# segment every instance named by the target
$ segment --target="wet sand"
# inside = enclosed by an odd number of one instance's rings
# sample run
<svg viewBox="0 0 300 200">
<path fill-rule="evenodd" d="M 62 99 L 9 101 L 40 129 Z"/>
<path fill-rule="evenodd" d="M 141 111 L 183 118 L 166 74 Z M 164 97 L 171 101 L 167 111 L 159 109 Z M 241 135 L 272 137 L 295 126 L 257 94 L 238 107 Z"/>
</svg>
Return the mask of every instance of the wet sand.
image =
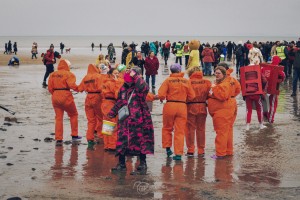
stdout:
<svg viewBox="0 0 300 200">
<path fill-rule="evenodd" d="M 21 53 L 22 63 L 19 67 L 2 66 L 8 56 L 0 54 L 0 104 L 16 112 L 14 116 L 0 109 L 0 199 L 6 199 L 10 197 L 17 196 L 23 199 L 299 199 L 300 193 L 300 157 L 298 151 L 300 143 L 300 114 L 299 107 L 300 97 L 290 98 L 292 82 L 288 80 L 282 84 L 278 110 L 275 119 L 275 123 L 260 132 L 255 110 L 253 113 L 251 130 L 246 133 L 245 128 L 245 102 L 238 95 L 238 114 L 234 129 L 234 156 L 221 160 L 214 160 L 209 157 L 214 154 L 214 134 L 211 117 L 207 117 L 206 144 L 206 153 L 204 158 L 188 158 L 184 156 L 182 162 L 176 162 L 166 157 L 165 150 L 161 148 L 162 106 L 161 102 L 154 102 L 152 115 L 155 129 L 155 156 L 148 156 L 148 170 L 146 175 L 129 175 L 139 162 L 135 157 L 127 159 L 127 172 L 114 174 L 110 172 L 111 167 L 115 166 L 118 160 L 114 155 L 103 150 L 103 145 L 97 145 L 94 151 L 87 150 L 85 135 L 87 121 L 85 116 L 84 107 L 85 94 L 75 94 L 75 101 L 79 114 L 79 133 L 84 136 L 82 143 L 78 146 L 65 144 L 61 147 L 55 148 L 55 142 L 43 142 L 46 137 L 53 138 L 54 126 L 54 113 L 51 102 L 51 95 L 41 86 L 45 68 L 39 60 L 24 59 L 29 55 Z M 80 56 L 71 54 L 63 55 L 72 62 L 73 70 L 79 83 L 85 74 L 87 65 L 96 59 L 95 54 Z M 70 140 L 70 125 L 66 114 L 64 124 L 64 140 Z M 161 75 L 165 68 L 161 64 L 157 82 L 157 88 L 168 75 Z M 17 117 L 17 122 L 11 122 L 3 121 L 5 117 Z M 171 57 L 169 63 L 174 62 L 174 57 Z"/>
</svg>

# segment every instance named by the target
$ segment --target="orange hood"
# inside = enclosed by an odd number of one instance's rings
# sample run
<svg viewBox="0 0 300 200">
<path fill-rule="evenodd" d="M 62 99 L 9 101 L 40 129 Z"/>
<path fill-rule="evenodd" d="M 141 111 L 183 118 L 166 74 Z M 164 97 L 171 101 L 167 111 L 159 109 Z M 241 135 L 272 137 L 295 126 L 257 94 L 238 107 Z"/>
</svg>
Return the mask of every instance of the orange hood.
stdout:
<svg viewBox="0 0 300 200">
<path fill-rule="evenodd" d="M 182 72 L 178 73 L 174 73 L 169 76 L 171 77 L 184 77 L 184 73 Z"/>
<path fill-rule="evenodd" d="M 88 65 L 87 74 L 92 74 L 96 73 L 99 74 L 100 72 L 100 70 L 95 66 L 97 65 L 91 64 Z"/>
<path fill-rule="evenodd" d="M 70 61 L 63 59 L 62 61 L 61 59 L 58 65 L 58 70 L 63 70 L 70 71 L 70 67 L 71 65 Z"/>
<path fill-rule="evenodd" d="M 198 79 L 202 79 L 203 78 L 203 74 L 202 71 L 197 71 L 193 73 L 190 77 L 190 79 L 194 79 L 194 78 Z"/>
</svg>

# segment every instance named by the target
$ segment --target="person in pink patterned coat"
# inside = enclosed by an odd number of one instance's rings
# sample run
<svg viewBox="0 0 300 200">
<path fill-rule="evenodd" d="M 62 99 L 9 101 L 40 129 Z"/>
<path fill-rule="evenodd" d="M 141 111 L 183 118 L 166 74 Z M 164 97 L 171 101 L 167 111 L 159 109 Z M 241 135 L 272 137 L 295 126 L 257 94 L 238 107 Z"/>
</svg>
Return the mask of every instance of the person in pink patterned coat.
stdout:
<svg viewBox="0 0 300 200">
<path fill-rule="evenodd" d="M 136 155 L 140 157 L 140 163 L 137 169 L 141 171 L 147 169 L 146 158 L 146 154 L 154 154 L 154 130 L 151 115 L 148 107 L 146 101 L 146 97 L 149 91 L 149 87 L 146 83 L 141 76 L 141 70 L 137 67 L 133 67 L 132 69 L 127 71 L 124 75 L 124 84 L 119 91 L 118 98 L 116 103 L 109 113 L 107 117 L 113 118 L 117 116 L 120 109 L 127 104 L 131 94 L 132 94 L 132 98 L 128 105 L 130 115 L 122 121 L 118 122 L 118 134 L 116 146 L 116 156 L 119 156 L 119 162 L 115 168 L 112 168 L 112 171 L 126 171 L 125 156 L 128 155 Z"/>
</svg>

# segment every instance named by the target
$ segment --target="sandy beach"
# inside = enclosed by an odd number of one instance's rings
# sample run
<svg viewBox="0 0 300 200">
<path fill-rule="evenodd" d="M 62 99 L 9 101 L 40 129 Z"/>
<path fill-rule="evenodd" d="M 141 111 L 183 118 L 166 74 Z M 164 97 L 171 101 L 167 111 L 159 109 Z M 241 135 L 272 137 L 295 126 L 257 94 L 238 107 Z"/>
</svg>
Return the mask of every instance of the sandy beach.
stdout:
<svg viewBox="0 0 300 200">
<path fill-rule="evenodd" d="M 117 164 L 117 158 L 112 154 L 104 151 L 102 145 L 97 145 L 95 151 L 87 150 L 85 135 L 87 121 L 85 116 L 84 107 L 85 94 L 78 94 L 74 96 L 79 115 L 79 132 L 83 137 L 82 144 L 78 145 L 65 144 L 61 147 L 55 148 L 55 142 L 44 142 L 47 137 L 53 138 L 54 128 L 54 113 L 51 102 L 51 96 L 47 90 L 42 87 L 42 80 L 45 70 L 40 57 L 36 60 L 32 60 L 30 53 L 21 52 L 18 56 L 21 60 L 21 65 L 14 67 L 5 66 L 10 56 L 0 54 L 0 104 L 16 112 L 14 116 L 0 109 L 0 199 L 5 199 L 16 196 L 25 199 L 191 199 L 298 199 L 300 194 L 300 160 L 298 149 L 300 143 L 299 124 L 300 119 L 299 108 L 300 97 L 291 98 L 291 78 L 282 84 L 278 110 L 274 125 L 268 125 L 267 129 L 260 131 L 255 112 L 253 112 L 251 128 L 249 132 L 245 132 L 245 103 L 239 94 L 238 99 L 238 114 L 234 129 L 234 156 L 221 160 L 214 160 L 209 157 L 215 152 L 214 142 L 215 134 L 213 130 L 211 117 L 207 116 L 206 147 L 206 153 L 204 158 L 188 158 L 184 156 L 182 162 L 176 162 L 167 158 L 161 144 L 162 112 L 163 105 L 159 102 L 154 102 L 152 117 L 155 129 L 155 155 L 148 158 L 148 170 L 146 175 L 129 175 L 138 162 L 134 156 L 127 159 L 127 173 L 119 174 L 114 174 L 109 170 Z M 87 65 L 95 61 L 97 53 L 81 55 L 72 54 L 63 54 L 63 58 L 69 59 L 72 64 L 72 71 L 76 76 L 78 85 L 86 72 Z M 65 114 L 64 127 L 64 136 L 66 141 L 71 140 L 69 120 Z M 168 75 L 162 75 L 165 66 L 161 64 L 158 77 L 157 89 Z M 12 121 L 4 121 L 5 117 L 15 117 Z M 169 63 L 175 62 L 175 58 L 171 56 Z"/>
</svg>

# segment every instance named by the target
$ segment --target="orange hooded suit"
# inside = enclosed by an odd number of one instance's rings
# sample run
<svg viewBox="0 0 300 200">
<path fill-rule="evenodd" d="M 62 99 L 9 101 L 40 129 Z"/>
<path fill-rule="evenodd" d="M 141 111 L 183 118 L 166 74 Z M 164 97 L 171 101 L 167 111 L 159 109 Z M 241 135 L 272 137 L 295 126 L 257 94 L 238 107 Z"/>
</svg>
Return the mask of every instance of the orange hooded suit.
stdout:
<svg viewBox="0 0 300 200">
<path fill-rule="evenodd" d="M 112 119 L 107 117 L 108 113 L 110 112 L 111 108 L 113 108 L 116 102 L 118 95 L 118 93 L 120 89 L 124 83 L 124 80 L 119 78 L 118 80 L 115 80 L 111 77 L 109 77 L 105 79 L 102 87 L 103 95 L 104 98 L 102 102 L 101 107 L 103 114 L 103 119 L 109 121 L 116 123 L 118 122 L 118 121 L 117 117 Z M 117 133 L 116 135 L 116 131 L 112 136 L 108 136 L 104 135 L 103 137 L 104 141 L 104 149 L 116 149 Z"/>
<path fill-rule="evenodd" d="M 79 91 L 82 92 L 84 91 L 88 93 L 87 94 L 85 101 L 85 109 L 86 115 L 88 122 L 88 127 L 86 135 L 87 140 L 89 141 L 93 141 L 94 139 L 94 131 L 96 128 L 97 122 L 102 124 L 102 117 L 101 106 L 100 108 L 102 98 L 101 94 L 102 86 L 102 78 L 100 74 L 99 75 L 99 70 L 95 65 L 91 64 L 89 64 L 87 72 L 87 74 L 82 80 L 78 88 Z M 101 130 L 97 131 L 98 135 L 102 134 L 101 133 L 100 131 Z"/>
<path fill-rule="evenodd" d="M 233 128 L 234 124 L 237 114 L 237 102 L 235 98 L 241 91 L 241 86 L 238 80 L 230 76 L 230 75 L 233 71 L 233 69 L 228 69 L 227 72 L 227 76 L 226 81 L 229 81 L 231 87 L 230 94 L 231 100 L 230 98 L 231 104 L 231 106 L 234 111 L 233 115 L 232 116 L 231 123 L 228 135 L 227 150 L 227 155 L 233 155 Z"/>
<path fill-rule="evenodd" d="M 195 131 L 196 133 L 196 138 L 198 150 L 198 155 L 204 154 L 205 142 L 205 128 L 207 113 L 206 102 L 209 91 L 211 87 L 211 83 L 209 80 L 203 79 L 203 73 L 199 71 L 200 72 L 194 72 L 190 77 L 189 81 L 193 88 L 195 92 L 196 97 L 193 99 L 188 99 L 187 104 L 187 123 L 186 140 L 186 144 L 188 149 L 188 153 L 194 153 L 195 145 Z"/>
<path fill-rule="evenodd" d="M 208 110 L 213 119 L 214 130 L 216 131 L 215 145 L 216 147 L 216 156 L 226 156 L 227 154 L 227 147 L 228 137 L 232 120 L 234 113 L 234 109 L 232 108 L 231 93 L 231 89 L 230 82 L 226 79 L 222 81 L 222 82 L 211 88 L 212 90 L 212 94 L 209 94 L 208 105 Z"/>
<path fill-rule="evenodd" d="M 187 79 L 183 78 L 184 73 L 172 73 L 169 78 L 166 79 L 161 86 L 158 91 L 158 96 L 160 100 L 166 99 L 167 103 L 164 105 L 163 112 L 162 142 L 163 148 L 172 147 L 172 132 L 174 128 L 174 150 L 176 155 L 183 155 L 184 145 L 184 135 L 187 118 L 187 107 L 186 102 L 187 98 L 192 99 L 195 97 L 195 93 L 190 83 Z"/>
<path fill-rule="evenodd" d="M 52 96 L 52 104 L 55 111 L 55 120 L 56 118 L 55 127 L 55 140 L 63 140 L 63 116 L 65 110 L 70 118 L 71 128 L 71 136 L 78 136 L 78 114 L 72 93 L 71 93 L 70 89 L 73 89 L 74 91 L 78 91 L 78 87 L 76 84 L 76 78 L 74 74 L 70 72 L 70 62 L 67 60 L 61 60 L 58 65 L 58 71 L 53 72 L 50 76 L 48 82 L 48 89 Z"/>
</svg>

